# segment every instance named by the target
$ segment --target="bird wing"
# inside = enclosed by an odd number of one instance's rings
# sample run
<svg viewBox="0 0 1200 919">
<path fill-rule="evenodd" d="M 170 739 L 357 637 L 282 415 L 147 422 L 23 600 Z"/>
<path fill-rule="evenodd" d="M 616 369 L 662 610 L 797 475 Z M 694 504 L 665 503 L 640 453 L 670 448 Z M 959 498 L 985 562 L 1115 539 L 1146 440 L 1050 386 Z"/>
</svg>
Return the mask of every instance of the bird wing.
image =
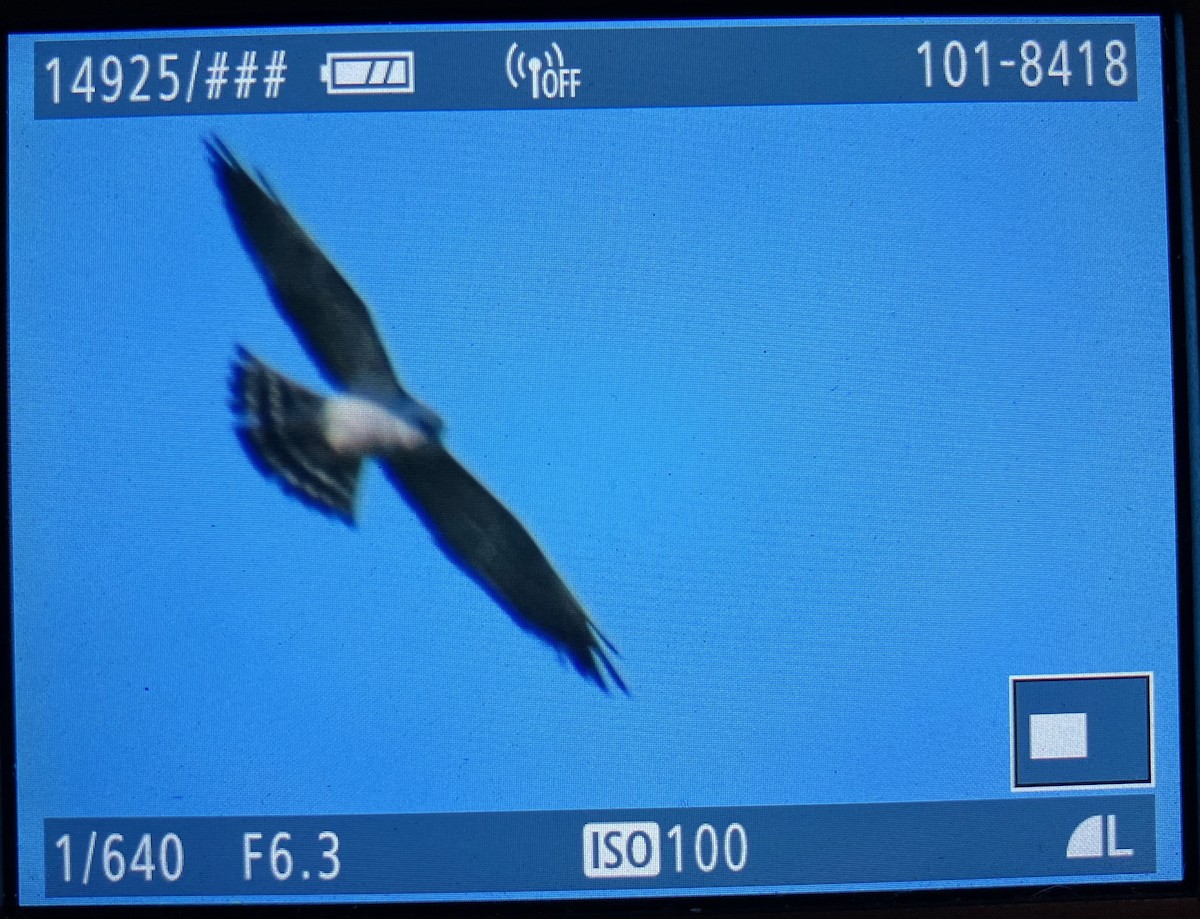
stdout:
<svg viewBox="0 0 1200 919">
<path fill-rule="evenodd" d="M 590 618 L 522 523 L 438 442 L 432 440 L 420 448 L 393 452 L 381 460 L 387 475 L 428 528 L 446 555 L 476 582 L 521 626 L 566 655 L 579 673 L 607 691 L 607 678 L 624 693 L 629 691 L 606 652 L 617 653 Z"/>
<path fill-rule="evenodd" d="M 220 140 L 215 138 L 206 143 L 212 166 L 238 234 L 264 278 L 280 311 L 330 384 L 384 399 L 407 395 L 398 380 L 366 304 L 266 184 L 249 174 Z"/>
</svg>

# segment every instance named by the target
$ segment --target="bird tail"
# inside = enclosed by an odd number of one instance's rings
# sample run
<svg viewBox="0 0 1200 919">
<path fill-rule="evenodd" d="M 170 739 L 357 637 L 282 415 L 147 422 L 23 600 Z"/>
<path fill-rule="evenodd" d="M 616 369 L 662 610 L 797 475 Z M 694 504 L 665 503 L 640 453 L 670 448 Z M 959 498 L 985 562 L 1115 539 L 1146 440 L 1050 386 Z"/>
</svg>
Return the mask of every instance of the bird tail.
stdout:
<svg viewBox="0 0 1200 919">
<path fill-rule="evenodd" d="M 235 414 L 237 434 L 251 462 L 265 477 L 278 483 L 284 491 L 311 507 L 354 526 L 356 492 L 362 464 L 361 457 L 347 457 L 334 451 L 326 439 L 322 429 L 323 397 L 280 374 L 240 346 L 230 379 L 231 406 Z"/>
</svg>

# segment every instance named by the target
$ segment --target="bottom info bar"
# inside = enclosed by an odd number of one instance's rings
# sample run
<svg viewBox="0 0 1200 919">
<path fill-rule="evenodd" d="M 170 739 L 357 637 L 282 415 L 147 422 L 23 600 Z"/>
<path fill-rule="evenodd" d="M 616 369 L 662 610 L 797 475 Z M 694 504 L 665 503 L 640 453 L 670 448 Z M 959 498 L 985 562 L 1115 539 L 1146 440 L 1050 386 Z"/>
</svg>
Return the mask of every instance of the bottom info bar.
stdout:
<svg viewBox="0 0 1200 919">
<path fill-rule="evenodd" d="M 854 889 L 863 886 L 990 879 L 1034 883 L 1046 879 L 1152 876 L 1156 870 L 1155 798 L 1152 794 L 1103 795 L 912 803 L 649 809 L 637 811 L 563 811 L 331 816 L 52 818 L 44 820 L 44 881 L 46 898 L 170 900 L 180 897 L 237 897 L 279 902 L 365 895 L 410 900 L 455 896 L 474 898 L 517 893 L 576 896 L 700 889 Z"/>
</svg>

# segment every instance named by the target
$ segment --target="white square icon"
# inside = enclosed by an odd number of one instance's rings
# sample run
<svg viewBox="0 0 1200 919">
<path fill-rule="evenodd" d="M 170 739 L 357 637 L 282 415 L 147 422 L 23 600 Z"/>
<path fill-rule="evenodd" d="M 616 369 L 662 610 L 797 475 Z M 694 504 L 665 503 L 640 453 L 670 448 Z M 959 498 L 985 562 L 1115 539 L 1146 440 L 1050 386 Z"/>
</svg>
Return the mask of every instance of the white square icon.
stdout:
<svg viewBox="0 0 1200 919">
<path fill-rule="evenodd" d="M 1088 757 L 1087 726 L 1087 713 L 1074 713 L 1033 714 L 1029 716 L 1029 755 L 1032 760 L 1082 759 Z"/>
</svg>

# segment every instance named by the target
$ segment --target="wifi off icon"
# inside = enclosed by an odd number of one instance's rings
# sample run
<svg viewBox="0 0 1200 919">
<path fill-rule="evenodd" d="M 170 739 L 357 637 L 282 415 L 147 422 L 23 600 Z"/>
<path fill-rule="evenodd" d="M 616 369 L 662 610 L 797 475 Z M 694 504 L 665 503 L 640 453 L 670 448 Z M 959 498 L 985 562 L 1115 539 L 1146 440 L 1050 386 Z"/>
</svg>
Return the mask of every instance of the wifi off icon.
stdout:
<svg viewBox="0 0 1200 919">
<path fill-rule="evenodd" d="M 561 47 L 555 42 L 551 42 L 550 48 L 540 55 L 528 55 L 520 49 L 517 42 L 513 42 L 506 55 L 506 75 L 511 86 L 516 90 L 528 83 L 532 99 L 575 99 L 581 84 L 581 68 L 567 67 Z"/>
</svg>

